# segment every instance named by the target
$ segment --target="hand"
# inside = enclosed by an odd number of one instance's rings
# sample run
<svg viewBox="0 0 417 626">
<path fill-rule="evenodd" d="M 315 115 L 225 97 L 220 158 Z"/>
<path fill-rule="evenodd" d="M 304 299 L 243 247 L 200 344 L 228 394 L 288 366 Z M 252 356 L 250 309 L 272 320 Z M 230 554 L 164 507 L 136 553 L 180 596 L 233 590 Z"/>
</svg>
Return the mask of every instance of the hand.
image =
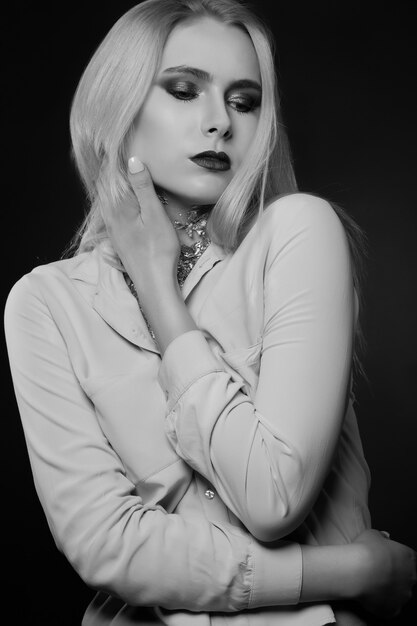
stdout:
<svg viewBox="0 0 417 626">
<path fill-rule="evenodd" d="M 155 191 L 149 171 L 135 156 L 129 160 L 129 178 L 133 193 L 120 204 L 103 210 L 103 216 L 111 242 L 125 269 L 135 286 L 142 309 L 155 334 L 161 355 L 163 355 L 168 345 L 178 336 L 196 328 L 195 324 L 185 305 L 176 277 L 176 272 L 180 246 L 177 234 Z"/>
<path fill-rule="evenodd" d="M 155 191 L 149 171 L 135 156 L 129 159 L 129 179 L 134 193 L 117 206 L 112 206 L 106 209 L 103 216 L 112 245 L 122 262 L 125 269 L 138 289 L 141 277 L 146 278 L 152 272 L 162 273 L 169 277 L 174 277 L 180 248 L 177 235 Z"/>
<path fill-rule="evenodd" d="M 367 554 L 365 569 L 363 575 L 364 591 L 358 595 L 358 602 L 369 612 L 379 617 L 388 619 L 397 616 L 405 605 L 412 597 L 412 589 L 416 582 L 416 552 L 407 546 L 391 540 L 386 535 L 376 530 L 366 530 L 359 535 L 354 543 L 360 544 L 366 548 Z"/>
</svg>

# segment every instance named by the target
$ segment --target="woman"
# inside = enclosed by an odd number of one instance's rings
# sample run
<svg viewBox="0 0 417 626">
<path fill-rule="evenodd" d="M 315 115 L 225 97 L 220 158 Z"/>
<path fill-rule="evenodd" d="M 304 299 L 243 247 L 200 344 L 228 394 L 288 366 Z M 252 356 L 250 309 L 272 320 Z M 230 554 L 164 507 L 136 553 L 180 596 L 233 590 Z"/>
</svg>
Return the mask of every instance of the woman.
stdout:
<svg viewBox="0 0 417 626">
<path fill-rule="evenodd" d="M 6 329 L 11 368 L 37 489 L 56 543 L 87 584 L 99 591 L 85 614 L 84 624 L 313 624 L 334 623 L 333 602 L 339 624 L 366 623 L 359 611 L 385 616 L 397 612 L 406 601 L 415 577 L 414 552 L 371 530 L 367 503 L 368 475 L 349 393 L 357 312 L 352 226 L 341 213 L 344 226 L 326 201 L 297 192 L 285 139 L 277 114 L 272 56 L 266 30 L 248 10 L 233 0 L 149 0 L 128 11 L 113 27 L 86 68 L 72 105 L 71 128 L 75 161 L 92 203 L 89 214 L 77 238 L 75 256 L 34 270 L 15 285 L 6 304 Z M 356 602 L 337 613 L 341 599 Z"/>
</svg>

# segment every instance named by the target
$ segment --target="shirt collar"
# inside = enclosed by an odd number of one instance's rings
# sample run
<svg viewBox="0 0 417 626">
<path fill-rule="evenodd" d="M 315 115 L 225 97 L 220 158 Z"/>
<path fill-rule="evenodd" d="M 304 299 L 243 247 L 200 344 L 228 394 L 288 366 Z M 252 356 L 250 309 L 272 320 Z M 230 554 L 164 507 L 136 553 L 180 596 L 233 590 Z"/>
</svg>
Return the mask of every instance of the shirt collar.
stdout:
<svg viewBox="0 0 417 626">
<path fill-rule="evenodd" d="M 182 287 L 182 292 L 185 301 L 187 299 L 191 292 L 198 284 L 204 275 L 210 271 L 215 265 L 226 257 L 225 251 L 217 244 L 212 241 L 205 251 L 198 260 L 187 277 Z"/>
</svg>

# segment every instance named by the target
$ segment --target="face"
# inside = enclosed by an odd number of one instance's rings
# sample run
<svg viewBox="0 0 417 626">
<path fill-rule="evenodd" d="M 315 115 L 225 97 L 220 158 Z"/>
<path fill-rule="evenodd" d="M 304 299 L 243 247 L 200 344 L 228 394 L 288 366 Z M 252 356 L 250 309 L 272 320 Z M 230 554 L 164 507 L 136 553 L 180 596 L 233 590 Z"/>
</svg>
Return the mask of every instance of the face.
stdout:
<svg viewBox="0 0 417 626">
<path fill-rule="evenodd" d="M 212 204 L 216 202 L 236 172 L 250 148 L 258 124 L 261 96 L 259 63 L 249 36 L 237 27 L 227 26 L 212 18 L 203 18 L 198 21 L 178 25 L 172 32 L 166 43 L 159 72 L 138 115 L 129 149 L 129 156 L 136 155 L 146 164 L 156 185 L 170 196 L 185 204 Z M 192 158 L 206 151 L 222 152 L 218 159 L 209 154 Z"/>
</svg>

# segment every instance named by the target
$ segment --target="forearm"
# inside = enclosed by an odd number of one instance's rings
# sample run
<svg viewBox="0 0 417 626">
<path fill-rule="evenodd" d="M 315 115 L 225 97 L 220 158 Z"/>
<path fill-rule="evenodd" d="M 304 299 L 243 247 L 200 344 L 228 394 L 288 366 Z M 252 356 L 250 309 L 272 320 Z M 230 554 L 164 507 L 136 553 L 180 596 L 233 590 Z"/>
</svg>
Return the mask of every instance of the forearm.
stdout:
<svg viewBox="0 0 417 626">
<path fill-rule="evenodd" d="M 341 607 L 341 624 L 345 623 L 350 626 L 363 624 L 364 619 L 367 624 L 372 623 L 372 615 L 386 619 L 396 616 L 402 608 L 411 598 L 411 591 L 416 581 L 416 554 L 412 548 L 386 538 L 384 534 L 375 530 L 369 529 L 362 532 L 353 543 L 339 546 L 302 546 L 303 572 L 303 582 L 300 595 L 300 602 L 319 601 L 325 600 L 334 603 L 335 608 Z"/>
<path fill-rule="evenodd" d="M 145 272 L 141 271 L 131 277 L 134 283 L 142 309 L 155 334 L 158 346 L 162 356 L 170 343 L 176 338 L 186 332 L 198 329 L 185 304 L 178 284 L 174 276 L 150 269 Z"/>
<path fill-rule="evenodd" d="M 303 579 L 300 598 L 300 602 L 353 600 L 358 598 L 363 592 L 365 587 L 363 574 L 365 570 L 365 562 L 366 556 L 362 546 L 354 543 L 345 545 L 329 546 L 302 546 Z"/>
</svg>

